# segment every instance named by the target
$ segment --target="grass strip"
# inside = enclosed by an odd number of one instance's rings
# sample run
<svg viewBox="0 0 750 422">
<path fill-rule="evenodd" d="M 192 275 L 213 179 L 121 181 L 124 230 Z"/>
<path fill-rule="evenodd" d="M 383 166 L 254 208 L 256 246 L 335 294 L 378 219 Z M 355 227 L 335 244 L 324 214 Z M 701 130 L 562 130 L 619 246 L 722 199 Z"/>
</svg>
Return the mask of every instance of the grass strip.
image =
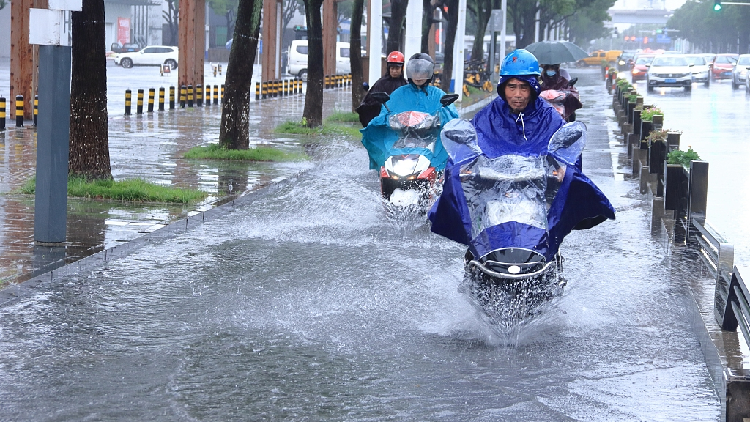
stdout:
<svg viewBox="0 0 750 422">
<path fill-rule="evenodd" d="M 278 134 L 292 134 L 314 136 L 346 136 L 356 138 L 360 138 L 361 134 L 358 127 L 353 126 L 329 123 L 328 121 L 321 126 L 312 128 L 307 126 L 302 122 L 286 121 L 275 128 L 274 132 Z"/>
<path fill-rule="evenodd" d="M 133 202 L 155 202 L 184 204 L 196 202 L 206 198 L 209 193 L 195 189 L 186 189 L 160 185 L 139 178 L 117 181 L 109 179 L 89 180 L 78 177 L 70 177 L 67 184 L 68 196 L 97 199 L 106 199 Z M 19 189 L 19 193 L 30 194 L 35 194 L 35 176 L 29 180 Z"/>
<path fill-rule="evenodd" d="M 355 123 L 359 124 L 360 122 L 358 114 L 353 112 L 338 112 L 334 112 L 334 113 L 325 119 L 327 123 Z"/>
<path fill-rule="evenodd" d="M 212 144 L 207 146 L 200 146 L 192 148 L 185 153 L 185 158 L 190 159 L 211 159 L 226 160 L 249 161 L 277 162 L 284 161 L 299 161 L 307 158 L 305 154 L 288 152 L 272 147 L 262 147 L 240 150 L 229 149 L 223 148 L 217 144 Z"/>
</svg>

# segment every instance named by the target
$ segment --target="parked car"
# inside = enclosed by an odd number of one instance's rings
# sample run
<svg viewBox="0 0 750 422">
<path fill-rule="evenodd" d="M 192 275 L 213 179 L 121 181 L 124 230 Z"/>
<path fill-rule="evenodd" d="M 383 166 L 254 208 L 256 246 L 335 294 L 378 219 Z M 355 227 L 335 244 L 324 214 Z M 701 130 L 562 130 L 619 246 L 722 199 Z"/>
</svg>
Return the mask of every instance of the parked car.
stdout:
<svg viewBox="0 0 750 422">
<path fill-rule="evenodd" d="M 723 79 L 727 79 L 731 78 L 732 74 L 732 70 L 737 60 L 738 54 L 717 54 L 714 58 L 712 69 L 712 75 L 714 80 Z"/>
<path fill-rule="evenodd" d="M 136 43 L 126 43 L 122 45 L 118 42 L 116 42 L 111 44 L 110 50 L 115 53 L 136 52 L 140 50 L 140 46 Z"/>
<path fill-rule="evenodd" d="M 174 46 L 153 45 L 144 47 L 142 50 L 135 52 L 117 53 L 114 58 L 114 64 L 120 65 L 124 68 L 130 68 L 135 65 L 154 66 L 160 66 L 163 64 L 169 65 L 171 69 L 176 69 L 178 65 L 178 48 Z"/>
<path fill-rule="evenodd" d="M 288 54 L 287 73 L 300 77 L 301 80 L 306 81 L 308 72 L 308 40 L 294 40 L 289 48 Z M 350 67 L 350 46 L 348 42 L 336 42 L 336 74 L 347 74 L 351 72 Z"/>
<path fill-rule="evenodd" d="M 732 73 L 732 88 L 735 89 L 739 88 L 740 85 L 745 85 L 748 77 L 748 71 L 750 68 L 750 54 L 743 54 L 738 56 L 737 62 L 734 66 Z"/>
<path fill-rule="evenodd" d="M 706 56 L 701 54 L 691 54 L 683 56 L 688 60 L 688 64 L 692 64 L 692 82 L 703 83 L 705 87 L 710 85 L 710 68 Z"/>
<path fill-rule="evenodd" d="M 609 63 L 615 63 L 617 59 L 623 52 L 619 50 L 611 50 L 609 51 L 599 50 L 594 52 L 588 57 L 582 59 L 578 61 L 578 65 L 591 66 L 600 66 L 603 60 Z"/>
<path fill-rule="evenodd" d="M 631 67 L 631 82 L 634 83 L 639 80 L 645 80 L 647 71 L 649 65 L 656 55 L 652 54 L 640 54 L 635 56 L 633 65 Z"/>
<path fill-rule="evenodd" d="M 618 57 L 617 64 L 617 69 L 619 73 L 625 71 L 630 70 L 634 62 L 636 52 L 632 51 L 625 51 Z"/>
<path fill-rule="evenodd" d="M 655 57 L 649 66 L 646 75 L 647 92 L 652 92 L 654 88 L 658 86 L 675 87 L 682 87 L 687 91 L 691 91 L 692 87 L 693 70 L 693 66 L 684 55 L 673 54 L 665 54 Z"/>
</svg>

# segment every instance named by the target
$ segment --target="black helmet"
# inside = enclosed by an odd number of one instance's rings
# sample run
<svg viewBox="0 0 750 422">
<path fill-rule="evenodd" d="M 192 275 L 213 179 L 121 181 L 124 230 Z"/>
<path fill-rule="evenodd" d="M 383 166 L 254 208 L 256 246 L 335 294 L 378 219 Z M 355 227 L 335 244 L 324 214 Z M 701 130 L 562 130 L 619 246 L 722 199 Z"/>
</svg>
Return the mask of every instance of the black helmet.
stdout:
<svg viewBox="0 0 750 422">
<path fill-rule="evenodd" d="M 413 79 L 427 79 L 428 84 L 431 82 L 434 74 L 434 61 L 428 54 L 422 53 L 417 53 L 410 57 L 406 67 L 406 76 L 411 83 Z"/>
</svg>

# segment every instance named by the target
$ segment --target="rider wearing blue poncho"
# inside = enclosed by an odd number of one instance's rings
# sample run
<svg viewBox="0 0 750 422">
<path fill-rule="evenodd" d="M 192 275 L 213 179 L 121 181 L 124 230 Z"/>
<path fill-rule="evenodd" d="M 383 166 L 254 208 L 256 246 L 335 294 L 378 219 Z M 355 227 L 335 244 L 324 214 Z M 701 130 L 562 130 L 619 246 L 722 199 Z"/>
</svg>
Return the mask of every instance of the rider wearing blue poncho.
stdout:
<svg viewBox="0 0 750 422">
<path fill-rule="evenodd" d="M 396 150 L 392 148 L 398 139 L 398 134 L 390 129 L 388 120 L 391 115 L 406 111 L 419 111 L 433 115 L 439 111 L 441 125 L 459 116 L 455 106 L 442 107 L 439 101 L 445 93 L 439 88 L 429 85 L 433 77 L 434 71 L 434 62 L 429 55 L 422 53 L 417 53 L 410 58 L 405 68 L 409 83 L 397 89 L 390 95 L 390 99 L 381 110 L 380 114 L 372 120 L 361 132 L 363 134 L 362 143 L 368 151 L 370 160 L 370 169 L 380 169 L 389 156 L 397 154 L 421 154 L 431 159 L 432 166 L 441 171 L 445 166 L 448 157 L 438 137 L 433 152 L 422 148 L 405 148 Z"/>
<path fill-rule="evenodd" d="M 472 254 L 481 256 L 494 248 L 491 244 L 507 242 L 510 237 L 522 247 L 537 250 L 549 259 L 556 253 L 563 239 L 571 230 L 590 228 L 606 220 L 615 218 L 614 210 L 604 194 L 581 171 L 580 162 L 558 168 L 558 177 L 562 184 L 548 212 L 548 233 L 543 235 L 536 233 L 532 227 L 492 227 L 482 232 L 481 236 L 472 239 L 472 222 L 459 178 L 460 166 L 466 161 L 456 157 L 456 162 L 449 160 L 446 167 L 444 189 L 442 194 L 429 213 L 432 231 L 460 243 L 468 245 Z M 539 98 L 540 88 L 538 81 L 539 65 L 535 57 L 526 50 L 520 49 L 508 55 L 503 61 L 498 88 L 499 97 L 477 113 L 471 122 L 476 134 L 476 143 L 486 157 L 493 158 L 508 154 L 524 156 L 538 156 L 547 154 L 550 140 L 555 132 L 565 124 L 559 113 L 543 99 Z"/>
</svg>

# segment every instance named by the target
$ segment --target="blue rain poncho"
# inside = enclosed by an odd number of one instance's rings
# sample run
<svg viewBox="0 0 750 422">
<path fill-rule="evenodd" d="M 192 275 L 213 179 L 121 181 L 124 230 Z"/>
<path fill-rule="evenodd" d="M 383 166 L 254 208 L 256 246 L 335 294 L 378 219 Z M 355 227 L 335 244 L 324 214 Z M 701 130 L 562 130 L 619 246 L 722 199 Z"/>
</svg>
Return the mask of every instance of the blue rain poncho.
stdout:
<svg viewBox="0 0 750 422">
<path fill-rule="evenodd" d="M 615 219 L 614 209 L 596 185 L 581 172 L 579 157 L 585 143 L 585 127 L 581 122 L 566 125 L 558 113 L 542 99 L 537 98 L 520 115 L 512 115 L 503 98 L 498 98 L 478 113 L 472 121 L 457 120 L 446 125 L 442 137 L 450 156 L 446 166 L 443 192 L 428 214 L 432 231 L 467 246 L 473 255 L 479 258 L 494 250 L 511 247 L 531 249 L 542 254 L 550 261 L 556 254 L 563 239 L 571 230 L 590 228 L 607 219 Z M 521 218 L 520 204 L 504 196 L 509 185 L 502 182 L 484 183 L 485 190 L 474 188 L 479 184 L 462 183 L 461 172 L 464 172 L 464 182 L 481 173 L 501 172 L 536 174 L 550 170 L 557 166 L 566 166 L 565 173 L 554 197 L 545 199 L 544 187 L 527 184 L 523 194 L 537 196 L 540 207 L 525 214 L 526 219 Z M 491 214 L 492 209 L 505 208 L 505 215 L 518 209 L 518 219 L 498 221 L 481 214 Z M 558 136 L 552 137 L 559 130 Z"/>
<path fill-rule="evenodd" d="M 432 86 L 418 88 L 412 82 L 397 89 L 390 95 L 390 99 L 386 104 L 390 112 L 383 106 L 379 115 L 369 122 L 367 127 L 360 130 L 363 135 L 362 144 L 367 149 L 370 160 L 369 169 L 380 169 L 384 164 L 386 159 L 390 156 L 400 154 L 421 154 L 430 159 L 432 166 L 439 170 L 444 168 L 448 156 L 439 138 L 439 133 L 443 125 L 449 121 L 459 117 L 455 106 L 442 107 L 439 101 L 445 93 L 439 88 Z M 389 117 L 403 111 L 419 111 L 433 115 L 438 113 L 440 120 L 440 124 L 435 131 L 436 142 L 433 149 L 423 148 L 404 148 L 394 149 L 394 145 L 400 135 L 389 127 Z"/>
</svg>

